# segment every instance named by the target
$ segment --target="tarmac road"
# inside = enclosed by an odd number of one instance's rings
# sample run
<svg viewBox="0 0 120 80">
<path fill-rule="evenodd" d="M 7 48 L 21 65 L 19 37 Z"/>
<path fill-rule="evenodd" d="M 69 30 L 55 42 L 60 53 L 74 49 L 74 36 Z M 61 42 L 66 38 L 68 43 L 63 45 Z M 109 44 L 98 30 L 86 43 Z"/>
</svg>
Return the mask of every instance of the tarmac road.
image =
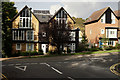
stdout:
<svg viewBox="0 0 120 80">
<path fill-rule="evenodd" d="M 45 79 L 52 80 L 86 80 L 90 79 L 94 80 L 120 80 L 120 75 L 116 75 L 114 72 L 110 71 L 110 67 L 115 64 L 119 63 L 120 59 L 120 54 L 109 54 L 111 55 L 103 56 L 94 56 L 88 55 L 80 56 L 82 55 L 64 56 L 51 57 L 39 58 L 31 58 L 19 59 L 15 59 L 7 60 L 2 62 L 2 72 L 8 79 L 9 80 L 47 80 Z"/>
</svg>

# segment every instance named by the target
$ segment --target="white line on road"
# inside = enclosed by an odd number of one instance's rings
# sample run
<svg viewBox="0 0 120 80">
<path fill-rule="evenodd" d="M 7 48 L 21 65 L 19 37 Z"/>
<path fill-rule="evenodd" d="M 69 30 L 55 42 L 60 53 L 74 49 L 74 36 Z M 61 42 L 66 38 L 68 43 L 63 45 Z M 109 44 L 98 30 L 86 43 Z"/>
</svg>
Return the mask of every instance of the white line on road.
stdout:
<svg viewBox="0 0 120 80">
<path fill-rule="evenodd" d="M 27 67 L 28 66 L 16 66 L 14 67 L 23 71 L 25 71 Z"/>
<path fill-rule="evenodd" d="M 22 65 L 20 64 L 14 64 L 17 65 Z"/>
<path fill-rule="evenodd" d="M 7 66 L 13 66 L 15 64 L 10 64 Z"/>
<path fill-rule="evenodd" d="M 69 77 L 68 78 L 68 79 L 73 80 L 75 80 L 73 78 Z"/>
<path fill-rule="evenodd" d="M 47 66 L 50 67 L 50 65 L 46 63 Z"/>
<path fill-rule="evenodd" d="M 60 74 L 64 74 L 63 73 L 53 67 L 51 67 L 53 70 Z"/>
<path fill-rule="evenodd" d="M 38 64 L 36 63 L 30 63 L 33 64 Z"/>
</svg>

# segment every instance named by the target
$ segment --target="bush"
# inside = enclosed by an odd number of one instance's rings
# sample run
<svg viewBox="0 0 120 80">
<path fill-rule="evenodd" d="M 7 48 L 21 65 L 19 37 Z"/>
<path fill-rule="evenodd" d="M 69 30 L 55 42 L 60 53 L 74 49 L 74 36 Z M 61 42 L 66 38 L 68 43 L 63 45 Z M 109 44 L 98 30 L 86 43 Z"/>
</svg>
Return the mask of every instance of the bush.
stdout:
<svg viewBox="0 0 120 80">
<path fill-rule="evenodd" d="M 111 46 L 109 46 L 104 49 L 106 50 L 110 50 L 115 49 L 115 47 Z"/>
<path fill-rule="evenodd" d="M 44 55 L 43 50 L 39 50 L 38 54 L 40 55 Z"/>
<path fill-rule="evenodd" d="M 81 43 L 80 45 L 79 43 L 79 47 L 74 51 L 79 52 L 80 52 L 84 51 L 88 49 L 87 47 L 88 46 Z"/>
<path fill-rule="evenodd" d="M 99 48 L 91 48 L 90 51 L 99 51 L 101 49 Z"/>
<path fill-rule="evenodd" d="M 116 49 L 120 49 L 120 44 L 117 43 L 115 47 Z"/>
</svg>

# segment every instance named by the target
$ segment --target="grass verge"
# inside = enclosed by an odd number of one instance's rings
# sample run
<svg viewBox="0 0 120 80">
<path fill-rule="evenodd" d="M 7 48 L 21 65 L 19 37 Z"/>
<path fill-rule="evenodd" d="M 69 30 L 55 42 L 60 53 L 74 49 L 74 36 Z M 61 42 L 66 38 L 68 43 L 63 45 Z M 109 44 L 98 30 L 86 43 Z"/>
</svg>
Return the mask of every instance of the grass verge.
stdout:
<svg viewBox="0 0 120 80">
<path fill-rule="evenodd" d="M 99 51 L 89 52 L 91 51 L 85 52 L 74 53 L 68 54 L 55 54 L 47 55 L 35 56 L 25 57 L 28 58 L 40 58 L 38 57 L 42 58 L 46 57 L 50 57 L 63 56 L 76 55 L 80 55 L 93 54 L 98 54 L 109 53 L 116 52 L 120 52 L 120 50 L 109 50 L 105 51 Z"/>
</svg>

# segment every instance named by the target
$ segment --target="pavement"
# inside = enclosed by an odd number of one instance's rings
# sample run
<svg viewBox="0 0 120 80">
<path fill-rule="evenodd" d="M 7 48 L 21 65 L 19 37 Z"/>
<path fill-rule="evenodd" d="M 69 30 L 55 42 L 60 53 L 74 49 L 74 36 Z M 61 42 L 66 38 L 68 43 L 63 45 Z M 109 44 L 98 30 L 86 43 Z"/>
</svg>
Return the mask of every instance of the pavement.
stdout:
<svg viewBox="0 0 120 80">
<path fill-rule="evenodd" d="M 9 80 L 47 80 L 53 79 L 51 80 L 86 80 L 90 79 L 95 80 L 120 80 L 120 75 L 116 75 L 115 73 L 110 70 L 111 65 L 113 69 L 114 68 L 115 68 L 115 64 L 117 64 L 119 63 L 120 59 L 120 54 L 118 53 L 107 53 L 103 54 L 97 54 L 85 55 L 81 55 L 63 56 L 50 57 L 32 58 L 17 58 L 5 60 L 2 61 L 2 74 Z M 112 66 L 114 65 L 114 67 Z M 116 65 L 118 66 L 120 65 Z"/>
</svg>

